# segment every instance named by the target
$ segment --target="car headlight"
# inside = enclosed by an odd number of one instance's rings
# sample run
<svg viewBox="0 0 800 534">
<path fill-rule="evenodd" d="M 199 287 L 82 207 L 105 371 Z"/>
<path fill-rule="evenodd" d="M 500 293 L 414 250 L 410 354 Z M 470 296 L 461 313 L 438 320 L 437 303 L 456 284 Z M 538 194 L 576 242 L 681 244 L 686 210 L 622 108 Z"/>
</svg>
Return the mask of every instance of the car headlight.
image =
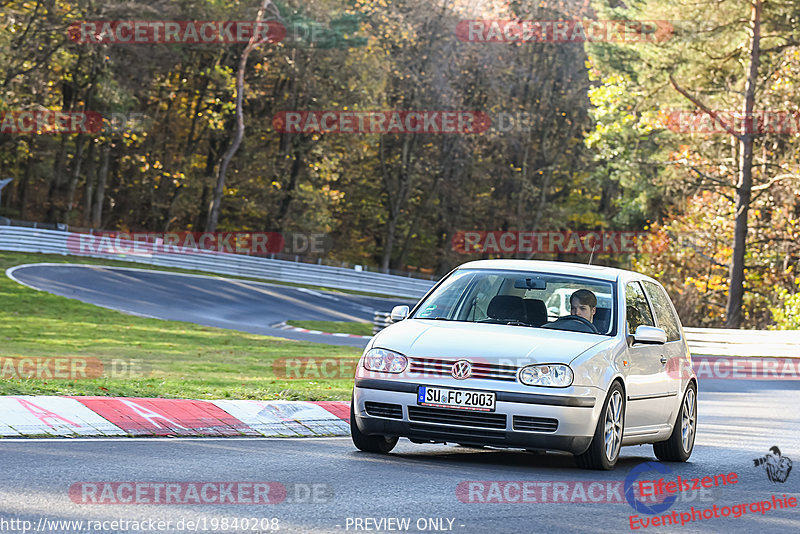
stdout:
<svg viewBox="0 0 800 534">
<path fill-rule="evenodd" d="M 407 358 L 402 354 L 385 349 L 375 348 L 368 351 L 363 361 L 364 368 L 370 371 L 390 373 L 400 373 L 405 370 L 408 364 Z"/>
<path fill-rule="evenodd" d="M 523 384 L 531 386 L 560 387 L 566 387 L 572 384 L 574 376 L 572 369 L 568 365 L 558 364 L 537 364 L 527 366 L 522 368 L 519 373 L 519 379 Z"/>
</svg>

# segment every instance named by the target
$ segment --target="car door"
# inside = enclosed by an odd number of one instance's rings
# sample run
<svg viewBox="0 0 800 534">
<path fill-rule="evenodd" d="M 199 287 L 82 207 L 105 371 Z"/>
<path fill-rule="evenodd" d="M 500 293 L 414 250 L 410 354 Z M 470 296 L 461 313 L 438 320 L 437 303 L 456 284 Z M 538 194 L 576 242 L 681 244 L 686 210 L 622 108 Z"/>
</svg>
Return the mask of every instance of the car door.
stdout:
<svg viewBox="0 0 800 534">
<path fill-rule="evenodd" d="M 682 382 L 684 375 L 681 371 L 681 363 L 686 355 L 685 345 L 682 337 L 680 323 L 669 298 L 664 289 L 656 283 L 644 280 L 642 285 L 655 316 L 657 326 L 665 331 L 667 336 L 667 343 L 663 346 L 664 354 L 668 360 L 667 369 L 668 391 L 672 392 L 683 393 Z M 669 425 L 675 420 L 680 403 L 674 398 L 674 402 L 668 403 L 666 421 Z"/>
<path fill-rule="evenodd" d="M 668 397 L 676 395 L 670 389 L 670 382 L 666 369 L 667 361 L 663 345 L 631 343 L 627 350 L 627 359 L 628 363 L 626 420 L 625 437 L 642 436 L 655 433 L 663 428 L 669 411 Z M 626 284 L 625 292 L 626 320 L 627 333 L 632 336 L 639 325 L 656 326 L 654 316 L 640 283 L 636 280 Z"/>
</svg>

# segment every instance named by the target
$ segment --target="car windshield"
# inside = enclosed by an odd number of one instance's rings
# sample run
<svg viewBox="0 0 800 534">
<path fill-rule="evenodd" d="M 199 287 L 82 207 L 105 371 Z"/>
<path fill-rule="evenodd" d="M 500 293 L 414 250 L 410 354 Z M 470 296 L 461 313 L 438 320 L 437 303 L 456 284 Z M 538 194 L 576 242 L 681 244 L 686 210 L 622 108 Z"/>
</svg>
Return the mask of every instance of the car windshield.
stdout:
<svg viewBox="0 0 800 534">
<path fill-rule="evenodd" d="M 502 324 L 511 326 L 549 328 L 578 331 L 587 331 L 580 323 L 591 322 L 599 334 L 612 335 L 614 311 L 614 283 L 588 278 L 548 273 L 475 269 L 457 270 L 418 306 L 411 319 L 442 320 Z M 583 320 L 574 318 L 571 307 L 573 303 L 585 308 L 576 310 Z"/>
</svg>

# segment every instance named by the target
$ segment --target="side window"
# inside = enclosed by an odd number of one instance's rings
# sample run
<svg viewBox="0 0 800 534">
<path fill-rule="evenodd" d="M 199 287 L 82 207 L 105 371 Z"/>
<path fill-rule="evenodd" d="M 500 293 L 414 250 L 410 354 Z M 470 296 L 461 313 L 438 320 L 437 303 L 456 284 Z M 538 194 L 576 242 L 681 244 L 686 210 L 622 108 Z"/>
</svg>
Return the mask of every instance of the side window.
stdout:
<svg viewBox="0 0 800 534">
<path fill-rule="evenodd" d="M 650 326 L 655 326 L 653 318 L 643 292 L 638 282 L 633 282 L 626 285 L 626 315 L 629 333 L 634 334 L 637 327 L 641 325 Z"/>
<path fill-rule="evenodd" d="M 650 300 L 652 302 L 659 327 L 665 330 L 668 342 L 680 340 L 680 329 L 678 320 L 673 311 L 668 297 L 662 288 L 652 282 L 644 281 L 643 285 Z"/>
</svg>

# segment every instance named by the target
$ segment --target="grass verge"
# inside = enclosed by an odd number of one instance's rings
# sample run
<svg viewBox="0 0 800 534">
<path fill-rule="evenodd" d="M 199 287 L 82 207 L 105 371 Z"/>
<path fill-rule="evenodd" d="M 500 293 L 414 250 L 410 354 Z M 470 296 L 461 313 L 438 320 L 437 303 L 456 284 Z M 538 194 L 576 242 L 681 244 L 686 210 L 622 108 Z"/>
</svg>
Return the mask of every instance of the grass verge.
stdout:
<svg viewBox="0 0 800 534">
<path fill-rule="evenodd" d="M 354 361 L 360 356 L 361 349 L 304 342 L 299 342 L 172 321 L 141 318 L 24 287 L 5 276 L 5 270 L 15 265 L 44 262 L 134 266 L 123 262 L 34 254 L 0 252 L 0 395 L 82 395 L 155 397 L 317 400 L 348 400 L 352 386 L 352 377 L 319 378 L 312 380 L 288 380 L 280 376 L 280 365 L 273 369 L 273 362 L 287 358 L 338 358 Z M 102 362 L 102 376 L 92 373 L 68 372 L 69 379 L 52 379 L 54 358 Z"/>
<path fill-rule="evenodd" d="M 288 320 L 287 324 L 293 326 L 310 330 L 318 330 L 323 332 L 340 333 L 368 336 L 372 335 L 373 325 L 369 323 L 353 322 L 322 321 L 302 320 Z"/>
</svg>

